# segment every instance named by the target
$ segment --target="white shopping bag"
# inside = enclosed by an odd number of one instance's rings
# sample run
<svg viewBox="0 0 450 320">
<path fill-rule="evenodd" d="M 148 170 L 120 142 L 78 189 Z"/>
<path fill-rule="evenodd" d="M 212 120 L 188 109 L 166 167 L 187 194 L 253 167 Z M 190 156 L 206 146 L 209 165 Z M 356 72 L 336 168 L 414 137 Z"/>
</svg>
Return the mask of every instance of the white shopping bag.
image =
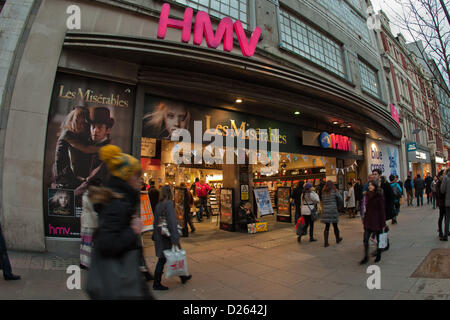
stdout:
<svg viewBox="0 0 450 320">
<path fill-rule="evenodd" d="M 379 236 L 378 248 L 381 249 L 385 249 L 387 246 L 388 237 L 388 233 L 386 232 L 382 233 Z"/>
<path fill-rule="evenodd" d="M 179 249 L 178 247 L 172 246 L 172 249 L 168 250 L 164 250 L 163 252 L 167 260 L 166 267 L 165 277 L 167 279 L 174 276 L 187 276 L 189 275 L 187 267 L 186 254 L 185 250 Z"/>
</svg>

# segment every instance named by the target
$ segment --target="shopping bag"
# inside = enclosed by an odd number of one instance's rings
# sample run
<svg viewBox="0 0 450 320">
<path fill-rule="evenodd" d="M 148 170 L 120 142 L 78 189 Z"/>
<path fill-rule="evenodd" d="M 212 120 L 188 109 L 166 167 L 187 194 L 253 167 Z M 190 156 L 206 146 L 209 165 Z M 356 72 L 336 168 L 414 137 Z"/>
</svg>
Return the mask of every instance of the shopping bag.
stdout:
<svg viewBox="0 0 450 320">
<path fill-rule="evenodd" d="M 166 266 L 166 270 L 165 275 L 166 279 L 176 276 L 187 276 L 189 275 L 187 267 L 186 254 L 185 250 L 179 249 L 178 247 L 172 246 L 172 249 L 162 251 L 163 252 L 167 260 Z"/>
<path fill-rule="evenodd" d="M 258 222 L 254 225 L 256 225 L 256 232 L 266 232 L 268 228 L 268 223 L 266 222 Z"/>
<path fill-rule="evenodd" d="M 302 235 L 305 224 L 305 221 L 303 216 L 301 216 L 298 220 L 296 226 L 296 231 L 297 235 Z"/>
<path fill-rule="evenodd" d="M 248 233 L 251 234 L 255 234 L 256 232 L 256 223 L 251 223 L 247 225 L 248 227 Z"/>
<path fill-rule="evenodd" d="M 381 249 L 385 249 L 387 247 L 388 237 L 388 233 L 386 232 L 384 232 L 379 235 L 378 248 Z"/>
</svg>

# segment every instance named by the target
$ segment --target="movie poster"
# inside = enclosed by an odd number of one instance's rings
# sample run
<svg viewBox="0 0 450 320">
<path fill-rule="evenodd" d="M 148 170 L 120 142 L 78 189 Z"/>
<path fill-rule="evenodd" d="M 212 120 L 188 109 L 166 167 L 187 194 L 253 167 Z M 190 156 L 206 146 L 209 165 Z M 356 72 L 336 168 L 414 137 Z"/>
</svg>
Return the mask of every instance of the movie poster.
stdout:
<svg viewBox="0 0 450 320">
<path fill-rule="evenodd" d="M 270 215 L 274 213 L 272 204 L 268 188 L 266 187 L 261 187 L 257 188 L 254 188 L 255 200 L 256 201 L 259 214 L 260 217 L 267 215 Z"/>
<path fill-rule="evenodd" d="M 114 144 L 118 146 L 126 153 L 131 152 L 135 89 L 133 86 L 63 73 L 58 73 L 55 81 L 49 113 L 46 142 L 44 169 L 44 205 L 45 235 L 51 237 L 78 238 L 80 234 L 80 218 L 82 210 L 82 196 L 90 185 L 102 184 L 109 178 L 106 166 L 98 157 L 98 151 L 103 145 Z"/>
</svg>

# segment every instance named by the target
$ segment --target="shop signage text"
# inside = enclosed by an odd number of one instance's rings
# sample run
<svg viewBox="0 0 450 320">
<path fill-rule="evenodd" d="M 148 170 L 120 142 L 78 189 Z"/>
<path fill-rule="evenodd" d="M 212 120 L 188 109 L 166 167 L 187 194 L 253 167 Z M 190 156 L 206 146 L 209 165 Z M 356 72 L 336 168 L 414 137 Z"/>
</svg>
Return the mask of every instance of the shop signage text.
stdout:
<svg viewBox="0 0 450 320">
<path fill-rule="evenodd" d="M 347 151 L 351 151 L 351 138 L 349 137 L 336 134 L 329 134 L 326 132 L 324 132 L 320 134 L 319 139 L 319 144 L 324 148 L 329 148 L 337 150 Z"/>
<path fill-rule="evenodd" d="M 411 142 L 413 143 L 408 143 L 407 146 L 407 151 L 409 152 L 418 150 L 417 149 L 417 143 L 415 142 Z"/>
<path fill-rule="evenodd" d="M 426 160 L 427 158 L 427 157 L 426 153 L 421 152 L 417 151 L 416 152 L 416 157 L 417 159 L 421 159 Z"/>
<path fill-rule="evenodd" d="M 195 17 L 193 41 L 194 45 L 201 45 L 204 37 L 208 47 L 215 49 L 220 45 L 223 38 L 223 50 L 229 52 L 233 50 L 233 29 L 236 34 L 243 55 L 249 57 L 253 56 L 261 34 L 261 29 L 257 26 L 251 35 L 250 42 L 248 40 L 241 22 L 237 21 L 233 22 L 231 18 L 227 17 L 223 18 L 220 22 L 215 33 L 212 28 L 211 21 L 208 13 L 202 11 L 198 11 Z M 183 20 L 169 18 L 170 6 L 168 3 L 164 3 L 162 7 L 160 17 L 157 35 L 158 39 L 164 39 L 168 28 L 182 29 L 182 36 L 181 41 L 185 43 L 189 43 L 191 35 L 193 16 L 193 8 L 185 8 Z"/>
<path fill-rule="evenodd" d="M 444 159 L 444 158 L 436 156 L 435 161 L 436 159 L 436 163 L 445 164 Z"/>
<path fill-rule="evenodd" d="M 122 107 L 126 108 L 129 106 L 129 102 L 121 98 L 120 94 L 116 94 L 112 93 L 108 96 L 103 96 L 103 94 L 97 94 L 93 91 L 95 90 L 79 88 L 75 89 L 69 88 L 71 89 L 65 89 L 64 85 L 60 85 L 59 91 L 58 98 L 73 100 L 78 98 L 83 100 L 84 102 L 100 104 L 101 105 L 113 105 L 117 107 Z"/>
</svg>

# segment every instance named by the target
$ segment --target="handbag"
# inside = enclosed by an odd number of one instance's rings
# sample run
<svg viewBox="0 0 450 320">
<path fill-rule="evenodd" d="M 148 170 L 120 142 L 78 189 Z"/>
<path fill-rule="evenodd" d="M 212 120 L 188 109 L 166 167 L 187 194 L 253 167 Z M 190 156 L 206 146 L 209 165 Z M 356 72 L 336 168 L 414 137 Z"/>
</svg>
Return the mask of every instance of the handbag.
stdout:
<svg viewBox="0 0 450 320">
<path fill-rule="evenodd" d="M 384 232 L 379 235 L 378 248 L 381 249 L 385 249 L 387 247 L 388 237 L 388 233 L 386 232 Z"/>
<path fill-rule="evenodd" d="M 256 232 L 256 223 L 250 223 L 248 224 L 247 225 L 248 233 L 251 234 L 255 234 Z"/>
<path fill-rule="evenodd" d="M 305 224 L 305 221 L 303 216 L 301 216 L 298 220 L 296 224 L 296 231 L 297 235 L 302 235 Z"/>
<path fill-rule="evenodd" d="M 185 250 L 179 248 L 172 244 L 172 248 L 168 250 L 164 250 L 163 253 L 167 260 L 165 277 L 168 279 L 174 276 L 189 276 L 187 267 L 186 254 Z"/>
<path fill-rule="evenodd" d="M 91 299 L 111 300 L 112 299 L 134 299 L 151 298 L 148 288 L 139 269 L 140 265 L 140 249 L 131 250 L 126 252 L 120 257 L 105 257 L 94 247 L 91 259 L 91 263 L 86 284 L 86 291 Z"/>
</svg>

